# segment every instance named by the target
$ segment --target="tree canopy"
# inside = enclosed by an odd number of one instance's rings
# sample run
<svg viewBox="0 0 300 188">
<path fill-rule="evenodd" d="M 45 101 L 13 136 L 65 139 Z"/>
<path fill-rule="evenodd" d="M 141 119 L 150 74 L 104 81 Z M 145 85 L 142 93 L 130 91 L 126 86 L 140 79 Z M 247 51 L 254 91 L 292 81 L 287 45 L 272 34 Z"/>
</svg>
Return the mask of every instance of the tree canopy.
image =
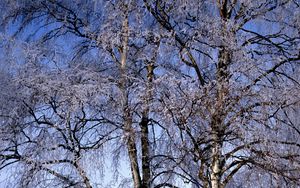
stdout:
<svg viewBox="0 0 300 188">
<path fill-rule="evenodd" d="M 300 75 L 300 2 L 296 0 L 174 0 L 29 0 L 2 0 L 0 5 L 5 8 L 1 16 L 0 69 L 1 94 L 0 99 L 0 177 L 4 177 L 3 185 L 7 187 L 132 187 L 136 188 L 189 187 L 196 188 L 255 187 L 300 187 Z"/>
</svg>

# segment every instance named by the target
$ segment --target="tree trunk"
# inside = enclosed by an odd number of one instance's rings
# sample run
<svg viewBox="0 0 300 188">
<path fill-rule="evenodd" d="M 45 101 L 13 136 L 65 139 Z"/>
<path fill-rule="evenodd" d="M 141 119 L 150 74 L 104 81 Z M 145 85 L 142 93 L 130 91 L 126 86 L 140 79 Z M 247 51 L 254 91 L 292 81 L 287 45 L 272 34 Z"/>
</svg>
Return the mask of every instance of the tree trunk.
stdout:
<svg viewBox="0 0 300 188">
<path fill-rule="evenodd" d="M 132 126 L 132 119 L 129 106 L 128 105 L 128 98 L 126 85 L 128 80 L 126 76 L 126 63 L 128 47 L 129 30 L 128 17 L 128 7 L 126 7 L 125 18 L 123 24 L 123 40 L 121 56 L 121 83 L 120 81 L 122 94 L 122 99 L 124 115 L 124 129 L 126 141 L 127 148 L 129 157 L 131 170 L 134 184 L 134 188 L 140 188 L 141 186 L 141 179 L 139 170 L 137 152 L 135 140 L 135 132 Z"/>
<path fill-rule="evenodd" d="M 211 188 L 218 188 L 222 187 L 220 185 L 221 178 L 220 174 L 221 170 L 221 148 L 222 146 L 217 128 L 215 129 L 217 130 L 213 130 L 212 137 L 213 142 L 212 155 L 211 173 L 211 178 L 210 176 L 211 182 Z"/>
<path fill-rule="evenodd" d="M 218 100 L 216 106 L 217 111 L 215 113 L 212 118 L 211 126 L 212 132 L 212 152 L 211 157 L 212 157 L 210 178 L 211 188 L 221 188 L 221 171 L 223 167 L 222 162 L 222 148 L 223 142 L 224 128 L 222 122 L 223 118 L 222 117 L 222 113 L 223 107 L 222 109 L 223 103 L 223 91 L 221 90 L 219 91 Z"/>
<path fill-rule="evenodd" d="M 211 171 L 210 178 L 211 188 L 222 188 L 223 186 L 221 180 L 221 172 L 224 164 L 222 157 L 222 151 L 223 139 L 225 132 L 225 128 L 223 124 L 224 120 L 224 111 L 226 106 L 226 102 L 228 93 L 228 82 L 229 76 L 228 67 L 231 61 L 231 56 L 230 52 L 226 47 L 226 45 L 222 46 L 220 51 L 219 51 L 217 71 L 217 81 L 218 85 L 217 92 L 217 97 L 214 109 L 216 111 L 213 115 L 211 125 L 212 133 L 212 153 L 211 158 L 212 156 Z M 221 16 L 224 19 L 226 19 L 226 10 L 225 13 L 222 11 L 226 9 L 226 2 L 225 0 L 220 11 L 222 13 Z M 226 28 L 224 24 L 223 28 L 223 32 L 226 33 Z"/>
<path fill-rule="evenodd" d="M 132 123 L 131 118 L 126 119 L 125 130 L 127 137 L 127 148 L 129 156 L 130 163 L 132 175 L 134 183 L 134 188 L 140 188 L 141 186 L 141 180 L 138 163 L 137 151 L 136 147 L 135 138 L 135 132 L 132 128 Z"/>
<path fill-rule="evenodd" d="M 149 119 L 150 102 L 152 97 L 152 84 L 154 73 L 153 74 L 154 68 L 154 63 L 152 62 L 147 65 L 147 78 L 148 82 L 147 85 L 147 91 L 145 104 L 146 108 L 143 112 L 142 119 L 140 124 L 141 128 L 141 135 L 142 155 L 142 171 L 143 175 L 142 182 L 142 188 L 146 188 L 150 187 L 151 172 L 150 167 L 150 160 L 149 162 L 150 155 L 149 151 L 150 149 L 148 124 L 150 120 Z"/>
<path fill-rule="evenodd" d="M 148 123 L 149 121 L 148 116 L 143 116 L 140 124 L 141 128 L 141 136 L 142 154 L 142 175 L 143 173 L 142 182 L 142 188 L 147 188 L 151 185 L 149 185 L 150 179 L 150 171 L 149 152 L 149 148 L 148 127 Z"/>
<path fill-rule="evenodd" d="M 212 118 L 211 127 L 212 133 L 211 131 L 212 137 L 212 152 L 211 156 L 212 158 L 210 179 L 212 188 L 222 188 L 221 177 L 221 172 L 223 167 L 222 154 L 223 137 L 224 137 L 226 127 L 224 127 L 224 111 L 226 106 L 226 102 L 228 93 L 228 72 L 227 68 L 230 62 L 230 54 L 226 49 L 221 49 L 219 56 L 219 60 L 217 74 L 218 87 L 217 90 L 217 97 L 214 109 L 215 111 Z"/>
</svg>

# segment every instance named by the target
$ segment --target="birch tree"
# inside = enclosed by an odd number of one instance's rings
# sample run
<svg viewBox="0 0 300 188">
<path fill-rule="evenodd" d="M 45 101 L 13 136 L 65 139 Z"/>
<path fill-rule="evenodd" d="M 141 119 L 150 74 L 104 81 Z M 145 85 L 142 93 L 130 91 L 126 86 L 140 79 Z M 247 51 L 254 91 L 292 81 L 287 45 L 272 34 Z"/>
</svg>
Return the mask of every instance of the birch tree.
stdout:
<svg viewBox="0 0 300 188">
<path fill-rule="evenodd" d="M 144 84 L 137 79 L 143 79 L 143 75 L 136 75 L 142 77 L 134 80 L 132 76 L 142 69 L 140 62 L 147 66 L 148 73 L 144 78 L 148 79 L 150 84 L 153 75 L 153 62 L 148 65 L 144 64 L 141 60 L 126 57 L 135 53 L 141 53 L 140 47 L 135 44 L 135 39 L 129 39 L 129 35 L 133 29 L 128 27 L 128 19 L 137 17 L 138 15 L 132 14 L 135 3 L 123 3 L 122 1 L 113 3 L 107 2 L 96 3 L 92 2 L 86 5 L 80 3 L 73 5 L 69 2 L 48 1 L 44 2 L 28 2 L 24 3 L 20 2 L 7 3 L 12 9 L 8 13 L 7 20 L 11 19 L 20 19 L 20 27 L 15 34 L 20 36 L 26 28 L 35 30 L 36 34 L 27 35 L 27 40 L 32 41 L 34 37 L 38 38 L 38 44 L 44 44 L 49 45 L 50 40 L 54 41 L 61 36 L 67 37 L 71 33 L 73 37 L 76 37 L 73 58 L 76 60 L 72 61 L 81 68 L 89 65 L 78 61 L 82 61 L 96 49 L 100 51 L 98 57 L 103 58 L 106 62 L 98 62 L 103 70 L 111 68 L 104 73 L 100 71 L 98 76 L 88 71 L 81 71 L 77 74 L 78 69 L 74 66 L 68 71 L 60 71 L 66 69 L 59 67 L 55 72 L 51 73 L 44 72 L 39 78 L 35 72 L 27 73 L 22 79 L 16 81 L 30 90 L 33 88 L 38 91 L 28 95 L 33 95 L 43 102 L 48 101 L 45 105 L 50 107 L 50 113 L 53 111 L 61 119 L 67 119 L 69 123 L 59 123 L 65 128 L 58 128 L 63 130 L 73 126 L 78 127 L 74 130 L 70 130 L 73 134 L 77 135 L 77 129 L 83 129 L 87 122 L 86 118 L 95 123 L 92 129 L 87 129 L 92 132 L 103 124 L 102 120 L 107 121 L 117 129 L 122 131 L 124 141 L 127 148 L 128 156 L 132 173 L 134 187 L 149 186 L 150 181 L 149 152 L 148 132 L 147 128 L 149 120 L 148 115 L 149 107 L 141 109 L 140 99 L 143 95 L 132 93 L 141 90 L 136 88 L 138 83 Z M 91 102 L 88 98 L 94 97 L 98 99 L 102 95 L 95 90 L 100 87 L 103 80 L 97 84 L 98 78 L 102 73 L 109 77 L 108 82 L 112 84 L 109 91 L 105 91 L 108 95 L 111 106 L 110 112 L 105 112 L 105 116 L 106 120 L 98 117 L 98 113 L 102 113 L 98 106 L 90 106 Z M 48 125 L 56 126 L 56 117 L 54 122 L 47 122 L 53 119 L 46 117 L 49 111 L 41 112 L 36 112 L 35 107 L 41 104 L 30 101 L 25 105 L 30 114 L 29 114 L 39 126 Z M 74 163 L 75 170 L 81 175 L 83 183 L 70 181 L 72 186 L 78 183 L 82 186 L 91 187 L 92 185 L 83 169 Z M 114 131 L 108 131 L 106 135 L 95 137 L 96 146 L 87 148 L 93 150 L 98 149 L 106 140 L 114 136 L 109 135 Z M 67 113 L 59 114 L 56 104 L 60 102 L 65 97 L 69 99 L 62 106 L 72 106 L 65 110 L 71 113 Z M 142 179 L 139 166 L 138 165 L 140 158 L 137 151 L 137 143 L 142 143 L 142 164 L 144 173 Z M 48 67 L 57 66 L 55 61 L 47 54 L 37 54 L 38 58 L 45 55 L 44 60 L 40 59 L 38 61 L 48 61 L 53 64 Z M 76 86 L 78 88 L 84 85 L 89 87 L 78 92 L 71 89 Z M 34 23 L 37 21 L 41 22 L 39 28 L 34 27 L 30 28 L 29 23 Z M 91 24 L 89 22 L 95 19 L 99 19 L 101 25 L 98 29 L 95 22 Z M 82 154 L 77 153 L 75 158 L 70 161 L 77 161 L 82 158 Z M 57 91 L 61 87 L 66 89 L 58 94 L 51 92 L 47 92 L 52 90 Z M 150 94 L 149 91 L 145 100 L 145 106 L 148 106 Z M 145 38 L 143 33 L 135 32 L 136 37 Z M 133 45 L 135 51 L 129 52 L 129 45 Z M 139 133 L 140 128 L 135 125 L 140 125 L 142 130 L 142 135 L 140 138 Z M 42 34 L 37 34 L 41 28 L 46 28 Z M 106 104 L 99 101 L 96 103 L 102 107 Z M 53 79 L 54 75 L 62 77 L 58 80 Z M 89 12 L 91 8 L 95 11 L 91 16 Z M 88 78 L 82 78 L 85 73 L 89 74 Z M 113 20 L 117 17 L 122 18 L 121 21 Z M 78 99 L 74 108 L 71 104 Z M 27 67 L 31 70 L 40 71 L 35 68 Z M 93 115 L 92 109 L 96 109 L 97 113 Z M 78 117 L 83 120 L 76 123 Z M 94 82 L 89 84 L 85 83 L 81 85 L 82 82 Z M 142 113 L 142 119 L 138 116 L 140 112 Z M 111 151 L 110 155 L 114 155 L 115 151 Z M 113 15 L 107 15 L 110 10 Z M 67 94 L 68 89 L 73 94 Z M 45 98 L 43 93 L 47 93 L 47 97 Z M 89 116 L 95 116 L 95 118 L 89 118 Z M 45 127 L 47 130 L 53 127 Z M 77 139 L 68 137 L 65 139 Z M 136 141 L 139 137 L 142 141 Z M 64 179 L 66 177 L 58 173 Z M 52 75 L 47 78 L 46 74 Z M 95 88 L 90 87 L 93 83 Z M 84 11 L 80 12 L 81 7 Z M 74 151 L 79 149 L 72 148 Z M 133 94 L 134 97 L 128 97 Z M 112 31 L 108 33 L 108 29 Z M 4 160 L 8 158 L 4 156 Z M 76 115 L 78 110 L 79 115 Z M 25 64 L 31 64 L 31 62 Z"/>
<path fill-rule="evenodd" d="M 299 67 L 299 4 L 294 1 L 192 1 L 144 1 L 148 10 L 162 27 L 173 33 L 173 50 L 177 51 L 178 63 L 179 67 L 189 67 L 192 71 L 187 78 L 182 77 L 179 81 L 175 78 L 170 77 L 168 89 L 162 99 L 167 117 L 172 119 L 174 126 L 169 127 L 171 134 L 178 133 L 176 141 L 173 148 L 179 149 L 176 157 L 171 155 L 161 156 L 167 160 L 173 162 L 176 169 L 165 173 L 178 173 L 189 181 L 194 183 L 196 187 L 226 187 L 239 172 L 249 172 L 258 173 L 262 183 L 266 186 L 271 182 L 283 178 L 287 183 L 279 186 L 290 186 L 290 182 L 298 184 L 299 174 L 295 173 L 299 167 L 298 140 L 287 138 L 285 133 L 289 127 L 297 127 L 297 123 L 291 123 L 287 124 L 281 119 L 284 111 L 290 108 L 298 108 L 299 96 L 293 95 L 299 91 L 299 82 L 297 74 Z M 258 186 L 252 178 L 250 186 L 254 187 Z"/>
<path fill-rule="evenodd" d="M 294 119 L 299 109 L 299 95 L 299 3 L 293 0 L 263 1 L 238 0 L 192 1 L 188 0 L 168 1 L 149 0 L 113 1 L 46 1 L 2 1 L 5 6 L 3 25 L 14 29 L 14 37 L 29 44 L 39 46 L 26 52 L 25 61 L 22 65 L 20 74 L 16 74 L 14 81 L 20 87 L 19 92 L 25 94 L 24 99 L 20 101 L 26 113 L 14 123 L 18 130 L 2 136 L 17 135 L 7 140 L 6 148 L 1 149 L 1 168 L 6 168 L 12 161 L 23 165 L 24 181 L 19 181 L 21 186 L 41 186 L 47 185 L 90 187 L 102 186 L 89 170 L 93 169 L 102 171 L 101 165 L 95 168 L 89 155 L 98 160 L 102 154 L 111 158 L 116 172 L 122 159 L 127 158 L 131 176 L 129 185 L 123 178 L 123 187 L 210 187 L 214 188 L 243 186 L 250 187 L 290 187 L 299 185 L 299 123 Z M 27 181 L 26 174 L 34 174 L 38 181 Z M 53 56 L 57 51 L 65 56 L 56 60 Z M 52 48 L 61 44 L 65 45 L 54 53 Z M 56 156 L 63 151 L 67 154 L 61 159 Z M 119 157 L 124 152 L 127 157 Z M 52 181 L 45 181 L 50 176 Z"/>
</svg>

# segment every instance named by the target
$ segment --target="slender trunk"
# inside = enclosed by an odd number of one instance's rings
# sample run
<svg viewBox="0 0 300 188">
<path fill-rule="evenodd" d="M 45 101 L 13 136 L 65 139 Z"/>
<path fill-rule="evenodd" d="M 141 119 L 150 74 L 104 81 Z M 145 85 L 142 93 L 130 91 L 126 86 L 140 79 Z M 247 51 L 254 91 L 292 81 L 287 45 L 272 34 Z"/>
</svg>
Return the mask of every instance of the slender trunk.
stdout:
<svg viewBox="0 0 300 188">
<path fill-rule="evenodd" d="M 147 188 L 151 185 L 149 185 L 151 174 L 150 176 L 150 171 L 149 152 L 149 148 L 148 127 L 148 123 L 149 121 L 148 116 L 144 116 L 143 118 L 142 116 L 142 120 L 140 124 L 141 128 L 141 136 L 142 154 L 142 175 L 143 173 L 142 180 L 142 188 Z"/>
<path fill-rule="evenodd" d="M 131 118 L 126 117 L 128 118 L 126 122 L 125 123 L 125 130 L 127 137 L 127 148 L 129 156 L 130 163 L 133 180 L 134 184 L 134 188 L 140 188 L 141 186 L 141 180 L 138 163 L 137 151 L 136 147 L 135 138 L 135 132 L 132 128 L 132 122 Z"/>
<path fill-rule="evenodd" d="M 228 93 L 228 66 L 230 62 L 230 54 L 224 47 L 219 53 L 219 58 L 217 74 L 218 87 L 217 90 L 217 99 L 215 105 L 215 112 L 213 115 L 211 124 L 212 136 L 212 152 L 211 156 L 212 158 L 210 179 L 211 183 L 211 188 L 222 188 L 223 186 L 221 180 L 221 173 L 223 166 L 224 161 L 222 161 L 222 151 L 223 139 L 225 132 L 225 128 L 223 123 L 225 115 L 224 112 L 226 106 L 226 102 Z"/>
<path fill-rule="evenodd" d="M 221 173 L 221 158 L 222 156 L 221 151 L 222 143 L 220 135 L 220 124 L 213 124 L 216 123 L 220 123 L 218 122 L 219 118 L 217 117 L 216 117 L 217 121 L 216 120 L 212 120 L 214 121 L 212 126 L 212 155 L 211 174 L 211 178 L 210 176 L 211 184 L 211 188 L 220 188 L 221 176 L 220 171 Z"/>
<path fill-rule="evenodd" d="M 212 153 L 211 158 L 212 156 L 211 171 L 210 178 L 211 188 L 222 188 L 223 186 L 221 180 L 221 173 L 224 163 L 222 156 L 222 151 L 223 139 L 225 132 L 225 128 L 223 123 L 225 115 L 224 112 L 226 106 L 226 102 L 228 93 L 228 82 L 229 76 L 228 67 L 231 60 L 230 56 L 230 52 L 225 48 L 227 47 L 222 47 L 219 53 L 219 60 L 217 70 L 217 80 L 218 84 L 217 93 L 217 99 L 215 105 L 215 112 L 213 115 L 211 124 L 212 136 Z"/>
<path fill-rule="evenodd" d="M 215 158 L 213 163 L 212 166 L 211 181 L 211 188 L 220 188 L 220 178 L 219 174 L 220 170 L 219 166 L 219 162 L 218 158 Z"/>
<path fill-rule="evenodd" d="M 148 81 L 147 86 L 147 91 L 145 105 L 146 106 L 144 110 L 142 115 L 142 119 L 140 124 L 141 128 L 141 135 L 142 155 L 142 171 L 143 175 L 142 180 L 142 188 L 146 188 L 150 187 L 150 182 L 151 174 L 150 167 L 150 163 L 149 159 L 150 155 L 149 150 L 150 150 L 149 139 L 149 135 L 148 124 L 150 120 L 149 119 L 149 109 L 150 101 L 152 97 L 152 85 L 153 77 L 154 65 L 152 62 L 147 65 L 147 77 Z"/>
<path fill-rule="evenodd" d="M 126 143 L 129 157 L 131 170 L 134 184 L 134 188 L 140 188 L 141 186 L 141 179 L 139 170 L 137 152 L 135 140 L 135 132 L 132 126 L 132 119 L 129 106 L 128 105 L 128 98 L 126 85 L 128 80 L 126 76 L 126 63 L 128 48 L 129 29 L 128 18 L 128 7 L 126 7 L 127 11 L 126 9 L 125 18 L 123 24 L 123 42 L 121 58 L 121 88 L 123 97 L 122 104 L 123 102 L 124 120 L 124 129 L 126 137 Z"/>
</svg>

